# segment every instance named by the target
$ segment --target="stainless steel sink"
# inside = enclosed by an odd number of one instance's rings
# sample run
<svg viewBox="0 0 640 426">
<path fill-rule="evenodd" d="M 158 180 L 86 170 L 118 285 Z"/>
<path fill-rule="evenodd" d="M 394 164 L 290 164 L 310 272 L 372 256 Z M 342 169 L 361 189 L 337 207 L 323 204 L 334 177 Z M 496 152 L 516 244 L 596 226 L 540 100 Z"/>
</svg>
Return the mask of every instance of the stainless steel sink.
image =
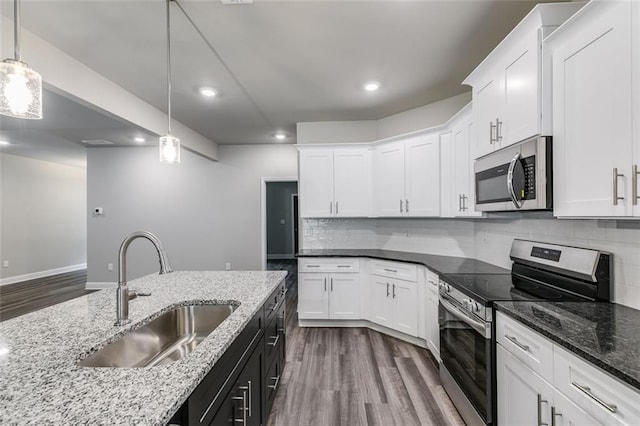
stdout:
<svg viewBox="0 0 640 426">
<path fill-rule="evenodd" d="M 225 304 L 206 304 L 204 305 L 190 305 L 178 307 L 167 312 L 140 328 L 126 334 L 118 340 L 106 346 L 77 364 L 84 367 L 152 367 L 158 365 L 167 364 L 185 357 L 192 351 L 238 307 Z"/>
</svg>

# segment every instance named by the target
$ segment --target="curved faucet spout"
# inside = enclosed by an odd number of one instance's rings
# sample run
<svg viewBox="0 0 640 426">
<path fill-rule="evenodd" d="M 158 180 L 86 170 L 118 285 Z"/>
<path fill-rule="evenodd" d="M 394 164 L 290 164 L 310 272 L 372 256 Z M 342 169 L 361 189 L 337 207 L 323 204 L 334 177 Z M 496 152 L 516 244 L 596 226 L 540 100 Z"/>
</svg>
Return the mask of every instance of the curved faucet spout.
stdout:
<svg viewBox="0 0 640 426">
<path fill-rule="evenodd" d="M 161 242 L 154 234 L 144 231 L 140 231 L 129 234 L 123 241 L 119 250 L 118 261 L 118 286 L 116 292 L 116 311 L 117 319 L 115 325 L 119 326 L 129 324 L 128 313 L 129 293 L 127 285 L 126 272 L 126 254 L 129 246 L 136 238 L 144 238 L 150 241 L 154 246 L 158 254 L 160 266 L 160 274 L 170 273 L 172 270 L 167 255 Z"/>
</svg>

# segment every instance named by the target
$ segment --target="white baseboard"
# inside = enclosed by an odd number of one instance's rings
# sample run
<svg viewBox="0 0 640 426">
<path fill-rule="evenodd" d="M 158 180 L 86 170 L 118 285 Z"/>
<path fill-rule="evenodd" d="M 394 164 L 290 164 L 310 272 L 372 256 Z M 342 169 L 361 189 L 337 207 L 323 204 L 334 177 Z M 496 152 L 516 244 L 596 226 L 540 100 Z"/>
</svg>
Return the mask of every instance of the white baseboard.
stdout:
<svg viewBox="0 0 640 426">
<path fill-rule="evenodd" d="M 0 286 L 31 280 L 55 275 L 65 273 L 81 270 L 87 268 L 87 263 L 80 264 L 74 265 L 58 268 L 26 274 L 10 277 L 0 279 Z"/>
<path fill-rule="evenodd" d="M 87 282 L 85 288 L 87 290 L 93 290 L 114 289 L 118 286 L 116 282 Z"/>
<path fill-rule="evenodd" d="M 267 257 L 267 259 L 295 259 L 295 256 L 292 254 L 268 254 Z"/>
<path fill-rule="evenodd" d="M 366 320 L 319 320 L 299 319 L 299 327 L 316 327 L 357 328 L 368 328 L 399 339 L 423 348 L 430 349 L 425 340 L 417 337 L 411 336 Z"/>
</svg>

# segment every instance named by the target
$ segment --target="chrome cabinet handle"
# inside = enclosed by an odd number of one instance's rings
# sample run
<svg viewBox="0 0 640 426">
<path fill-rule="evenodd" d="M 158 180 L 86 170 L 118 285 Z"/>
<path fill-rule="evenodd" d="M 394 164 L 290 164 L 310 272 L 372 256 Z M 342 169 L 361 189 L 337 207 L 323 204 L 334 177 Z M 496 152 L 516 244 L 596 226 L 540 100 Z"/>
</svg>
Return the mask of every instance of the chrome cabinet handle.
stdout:
<svg viewBox="0 0 640 426">
<path fill-rule="evenodd" d="M 622 174 L 618 173 L 618 168 L 613 168 L 613 206 L 618 205 L 618 201 L 620 200 L 624 200 L 624 197 L 619 197 L 618 192 L 618 180 L 620 177 L 624 177 L 624 174 Z"/>
<path fill-rule="evenodd" d="M 468 209 L 466 205 L 466 201 L 468 197 L 466 195 L 462 194 L 461 196 L 462 200 L 462 207 L 461 211 L 466 211 Z"/>
<path fill-rule="evenodd" d="M 521 349 L 525 351 L 529 351 L 530 347 L 519 342 L 515 336 L 513 336 L 505 335 L 505 338 L 510 341 L 514 344 Z"/>
<path fill-rule="evenodd" d="M 513 185 L 513 174 L 517 163 L 521 157 L 521 153 L 519 152 L 515 154 L 510 163 L 507 175 L 507 187 L 510 198 L 513 203 L 518 210 L 522 207 L 522 202 L 517 199 Z"/>
<path fill-rule="evenodd" d="M 548 424 L 542 422 L 542 403 L 547 403 L 548 401 L 542 399 L 542 395 L 538 393 L 537 396 L 537 426 L 548 426 Z"/>
<path fill-rule="evenodd" d="M 638 195 L 638 176 L 640 173 L 638 170 L 638 166 L 637 165 L 633 165 L 632 170 L 632 204 L 634 205 L 638 205 L 638 200 L 640 199 L 640 195 Z"/>
<path fill-rule="evenodd" d="M 398 270 L 386 268 L 383 268 L 384 271 L 388 272 L 397 273 L 398 271 Z"/>
<path fill-rule="evenodd" d="M 386 284 L 386 297 L 389 297 L 390 293 L 389 290 L 389 286 L 390 286 L 388 282 Z"/>
<path fill-rule="evenodd" d="M 409 213 L 409 201 L 407 198 L 405 201 L 405 209 L 406 213 Z"/>
<path fill-rule="evenodd" d="M 338 268 L 347 268 L 351 267 L 351 265 L 338 265 Z"/>
<path fill-rule="evenodd" d="M 333 214 L 333 203 L 334 202 L 330 201 L 330 214 Z"/>
<path fill-rule="evenodd" d="M 459 212 L 463 211 L 462 210 L 462 194 L 459 194 Z"/>
<path fill-rule="evenodd" d="M 403 200 L 400 200 L 400 213 L 404 212 L 403 211 Z"/>
<path fill-rule="evenodd" d="M 494 140 L 494 128 L 496 131 L 496 136 L 497 134 L 497 126 L 492 123 L 494 122 L 490 122 L 490 144 L 495 144 L 493 143 L 497 142 L 497 136 Z"/>
<path fill-rule="evenodd" d="M 330 280 L 330 289 L 332 293 L 333 291 L 333 277 L 331 277 Z"/>
<path fill-rule="evenodd" d="M 326 293 L 327 289 L 327 279 L 325 276 L 324 281 L 324 290 Z"/>
<path fill-rule="evenodd" d="M 396 293 L 395 288 L 396 290 L 396 286 L 394 283 L 392 286 L 392 297 L 394 298 L 396 297 Z"/>
<path fill-rule="evenodd" d="M 320 266 L 321 265 L 313 264 L 311 265 L 307 265 L 308 268 L 319 268 Z"/>
<path fill-rule="evenodd" d="M 600 405 L 612 413 L 617 413 L 617 405 L 608 403 L 604 401 L 593 393 L 590 387 L 583 385 L 581 385 L 576 382 L 572 382 L 572 385 L 579 389 L 582 392 L 592 399 Z"/>
<path fill-rule="evenodd" d="M 247 381 L 247 386 L 239 386 L 240 391 L 241 390 L 248 391 L 248 398 L 247 396 L 248 404 L 248 416 L 251 417 L 252 415 L 252 405 L 251 401 L 252 391 L 252 383 L 251 381 Z"/>
<path fill-rule="evenodd" d="M 502 128 L 503 122 L 498 119 L 500 118 L 496 118 L 496 142 L 499 142 L 503 139 L 502 134 Z"/>
<path fill-rule="evenodd" d="M 271 336 L 268 338 L 272 339 L 274 338 L 276 339 L 272 342 L 266 344 L 274 347 L 277 346 L 279 339 L 280 335 L 279 334 L 275 336 Z"/>
<path fill-rule="evenodd" d="M 339 214 L 339 202 L 337 201 L 336 200 L 335 205 L 336 215 Z"/>
<path fill-rule="evenodd" d="M 275 380 L 274 384 L 272 385 L 268 385 L 267 387 L 275 390 L 277 388 L 280 378 L 279 374 L 278 376 L 276 376 L 270 377 L 271 380 Z"/>
<path fill-rule="evenodd" d="M 553 405 L 551 408 L 551 426 L 556 426 L 556 420 L 555 420 L 557 416 L 561 418 L 562 414 L 557 412 L 556 413 L 556 409 Z"/>
</svg>

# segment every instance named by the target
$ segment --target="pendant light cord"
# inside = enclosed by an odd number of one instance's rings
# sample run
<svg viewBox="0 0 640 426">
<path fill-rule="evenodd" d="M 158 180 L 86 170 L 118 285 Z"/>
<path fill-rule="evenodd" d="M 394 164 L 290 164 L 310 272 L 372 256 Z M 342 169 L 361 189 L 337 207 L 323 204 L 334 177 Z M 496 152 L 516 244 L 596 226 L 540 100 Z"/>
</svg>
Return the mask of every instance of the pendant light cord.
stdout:
<svg viewBox="0 0 640 426">
<path fill-rule="evenodd" d="M 20 15 L 19 2 L 18 0 L 14 0 L 14 56 L 16 61 L 21 61 L 20 49 L 19 45 L 20 37 Z"/>
<path fill-rule="evenodd" d="M 171 69 L 171 51 L 170 18 L 170 4 L 171 0 L 166 0 L 166 20 L 167 28 L 166 26 L 167 34 L 167 96 L 168 114 L 167 112 L 168 120 L 168 134 L 171 134 Z"/>
</svg>

